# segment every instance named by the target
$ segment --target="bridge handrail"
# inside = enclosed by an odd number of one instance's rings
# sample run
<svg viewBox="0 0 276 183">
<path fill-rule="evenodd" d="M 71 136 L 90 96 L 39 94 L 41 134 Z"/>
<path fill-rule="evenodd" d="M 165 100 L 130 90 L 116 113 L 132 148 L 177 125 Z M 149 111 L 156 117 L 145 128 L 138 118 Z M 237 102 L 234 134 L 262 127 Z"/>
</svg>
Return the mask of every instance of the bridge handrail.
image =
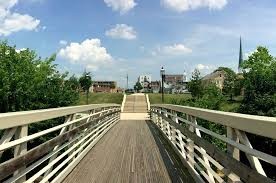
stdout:
<svg viewBox="0 0 276 183">
<path fill-rule="evenodd" d="M 227 112 L 212 110 L 193 107 L 175 105 L 165 104 L 160 104 L 158 105 L 151 105 L 151 107 L 158 107 L 163 108 L 174 111 L 187 114 L 219 124 L 237 129 L 243 130 L 243 131 L 262 136 L 271 138 L 276 139 L 276 119 L 275 117 L 271 117 L 251 115 L 244 114 L 238 113 Z"/>
<path fill-rule="evenodd" d="M 275 182 L 268 178 L 260 162 L 262 160 L 274 166 L 276 165 L 276 157 L 253 148 L 247 136 L 247 132 L 254 134 L 276 139 L 276 118 L 225 112 L 211 110 L 192 107 L 166 104 L 151 105 L 151 119 L 160 129 L 165 137 L 167 137 L 176 151 L 183 159 L 184 164 L 186 164 L 191 173 L 198 182 L 224 182 L 226 176 L 230 182 L 239 182 L 243 181 L 248 182 Z M 219 124 L 225 127 L 226 134 L 219 134 L 198 124 L 198 119 L 202 119 L 214 123 Z M 224 142 L 227 146 L 227 154 L 201 136 L 206 135 Z M 244 152 L 250 164 L 251 168 L 240 162 L 240 151 Z"/>
<path fill-rule="evenodd" d="M 22 111 L 18 112 L 0 113 L 0 130 L 3 129 L 12 128 L 18 126 L 26 125 L 32 123 L 46 120 L 60 117 L 85 111 L 93 110 L 94 109 L 101 108 L 106 107 L 104 108 L 119 106 L 117 107 L 121 106 L 117 104 L 89 104 L 91 105 L 72 106 L 68 107 L 64 107 L 45 109 L 38 110 Z"/>
<path fill-rule="evenodd" d="M 3 133 L 0 133 L 0 182 L 32 182 L 36 181 L 43 182 L 61 182 L 107 131 L 119 121 L 120 111 L 120 105 L 114 104 L 96 104 L 94 105 L 89 105 L 66 107 L 50 109 L 16 112 L 0 114 L 0 129 Z M 42 123 L 47 122 L 47 129 L 39 129 L 31 134 L 29 128 L 33 125 Z M 1 158 L 4 152 L 12 152 L 14 157 L 8 156 L 2 161 Z M 45 137 L 46 141 L 34 141 L 41 137 Z M 51 120 L 57 120 L 53 125 Z"/>
</svg>

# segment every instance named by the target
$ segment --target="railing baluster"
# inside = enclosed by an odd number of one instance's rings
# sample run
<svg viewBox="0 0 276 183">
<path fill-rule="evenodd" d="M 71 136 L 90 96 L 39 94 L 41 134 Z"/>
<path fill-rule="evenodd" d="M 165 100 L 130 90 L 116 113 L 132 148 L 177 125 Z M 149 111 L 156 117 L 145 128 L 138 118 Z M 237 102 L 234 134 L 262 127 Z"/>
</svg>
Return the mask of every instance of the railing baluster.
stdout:
<svg viewBox="0 0 276 183">
<path fill-rule="evenodd" d="M 256 156 L 248 155 L 246 152 L 246 156 L 249 161 L 250 164 L 252 168 L 254 168 L 259 173 L 265 176 L 266 176 L 266 174 L 258 158 L 254 157 Z M 235 131 L 238 137 L 239 138 L 241 143 L 247 146 L 252 149 L 253 149 L 253 148 L 250 142 L 245 133 L 246 132 L 243 132 L 239 130 L 235 129 Z"/>
<path fill-rule="evenodd" d="M 5 130 L 3 135 L 0 141 L 0 145 L 4 144 L 10 141 L 14 135 L 17 129 L 17 127 L 15 127 L 13 128 L 7 129 Z M 0 151 L 0 160 L 2 156 L 4 151 Z"/>
<path fill-rule="evenodd" d="M 227 144 L 227 154 L 237 160 L 240 161 L 240 150 L 238 148 L 231 146 L 233 145 Z M 238 143 L 239 143 L 239 138 L 238 138 L 236 133 L 234 129 L 230 127 L 227 127 L 227 137 L 232 140 Z M 229 183 L 236 182 L 240 181 L 240 179 L 237 175 L 232 172 L 228 175 L 228 181 Z"/>
<path fill-rule="evenodd" d="M 193 141 L 190 139 L 187 140 L 188 145 L 187 143 L 188 147 L 188 160 L 192 167 L 194 167 L 194 141 Z M 187 116 L 187 120 L 193 122 L 195 122 L 195 117 L 194 117 L 190 115 L 186 114 Z M 194 132 L 195 131 L 193 126 L 190 125 L 189 128 L 189 132 L 190 130 L 193 134 Z"/>
<path fill-rule="evenodd" d="M 23 143 L 19 145 L 15 146 L 14 151 L 14 157 L 16 157 L 22 155 L 27 152 L 27 142 Z M 28 125 L 26 125 L 18 127 L 16 132 L 15 135 L 15 139 L 19 139 L 23 137 L 28 136 Z M 26 180 L 26 176 L 27 175 L 23 176 L 19 179 L 18 178 L 17 183 L 20 183 L 25 181 Z M 21 171 L 25 169 L 25 167 L 21 167 L 21 168 L 14 172 L 14 175 L 16 175 L 20 173 Z"/>
</svg>

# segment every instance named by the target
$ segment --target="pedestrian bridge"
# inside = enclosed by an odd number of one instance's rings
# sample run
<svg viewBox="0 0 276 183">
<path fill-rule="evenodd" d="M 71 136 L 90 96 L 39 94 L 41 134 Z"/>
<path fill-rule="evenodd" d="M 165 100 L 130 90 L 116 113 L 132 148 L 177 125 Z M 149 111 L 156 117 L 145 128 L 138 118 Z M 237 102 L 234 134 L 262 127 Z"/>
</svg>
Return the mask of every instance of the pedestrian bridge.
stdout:
<svg viewBox="0 0 276 183">
<path fill-rule="evenodd" d="M 276 118 L 216 111 L 190 107 L 173 105 L 151 105 L 147 95 L 139 94 L 137 95 L 125 95 L 122 105 L 106 104 L 88 105 L 0 114 L 0 154 L 1 158 L 0 171 L 0 182 L 63 182 L 67 183 L 106 182 L 212 182 L 275 182 L 271 179 L 276 173 L 276 160 L 275 153 L 268 154 L 253 147 L 248 138 L 248 133 L 276 140 Z M 217 131 L 212 128 L 206 128 L 206 123 L 219 126 L 221 130 Z M 265 167 L 270 167 L 273 173 L 267 173 Z M 219 142 L 221 146 L 218 147 L 214 142 Z M 239 160 L 244 156 L 247 160 Z"/>
</svg>

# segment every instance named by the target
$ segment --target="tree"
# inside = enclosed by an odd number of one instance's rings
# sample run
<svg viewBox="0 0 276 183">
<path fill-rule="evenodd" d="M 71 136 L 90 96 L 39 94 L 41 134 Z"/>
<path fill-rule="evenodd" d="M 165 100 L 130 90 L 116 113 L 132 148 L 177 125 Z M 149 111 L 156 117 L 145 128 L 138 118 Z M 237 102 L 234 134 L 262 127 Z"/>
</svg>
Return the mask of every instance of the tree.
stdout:
<svg viewBox="0 0 276 183">
<path fill-rule="evenodd" d="M 192 96 L 196 98 L 200 98 L 202 96 L 203 92 L 203 88 L 201 79 L 199 70 L 197 69 L 196 68 L 192 74 L 192 78 L 190 82 L 188 84 L 188 89 L 191 93 Z"/>
<path fill-rule="evenodd" d="M 245 60 L 242 66 L 243 70 L 243 74 L 244 80 L 243 79 L 244 91 L 244 98 L 240 107 L 239 112 L 244 113 L 258 115 L 263 115 L 267 116 L 276 117 L 276 58 L 271 55 L 270 54 L 267 48 L 259 46 L 256 51 Z M 247 134 L 254 148 L 266 153 L 271 154 L 275 154 L 276 145 L 276 141 L 273 139 L 271 139 L 260 136 L 249 134 Z M 268 177 L 272 177 L 275 181 L 276 179 L 275 173 L 276 171 L 275 167 L 269 164 L 262 163 L 264 169 Z"/>
<path fill-rule="evenodd" d="M 135 85 L 134 86 L 134 90 L 139 91 L 143 89 L 143 88 L 140 82 L 137 81 Z"/>
<path fill-rule="evenodd" d="M 48 58 L 42 59 L 33 51 L 28 49 L 18 52 L 15 46 L 9 46 L 7 42 L 0 42 L 0 112 L 7 112 L 27 110 L 48 108 L 72 105 L 78 100 L 78 92 L 76 89 L 69 86 L 70 81 L 68 81 L 68 73 L 61 74 L 57 71 L 56 66 L 53 62 L 55 59 L 55 55 L 53 55 Z"/>
<path fill-rule="evenodd" d="M 240 108 L 240 112 L 245 113 L 259 115 L 276 116 L 276 93 L 275 95 L 276 87 L 276 59 L 270 55 L 268 49 L 264 47 L 258 47 L 256 51 L 245 60 L 243 67 L 244 71 L 243 75 L 244 79 L 244 99 Z"/>
<path fill-rule="evenodd" d="M 233 95 L 235 95 L 235 83 L 237 79 L 237 75 L 236 74 L 232 69 L 225 67 L 220 67 L 215 71 L 224 71 L 225 73 L 225 77 L 223 85 L 223 87 L 222 91 L 224 95 L 226 95 L 230 96 L 230 100 L 232 101 L 233 99 Z"/>
<path fill-rule="evenodd" d="M 86 70 L 80 78 L 79 77 L 79 82 L 81 87 L 83 90 L 84 91 L 89 91 L 90 86 L 91 88 L 92 82 L 92 78 L 90 72 L 86 72 Z"/>
</svg>

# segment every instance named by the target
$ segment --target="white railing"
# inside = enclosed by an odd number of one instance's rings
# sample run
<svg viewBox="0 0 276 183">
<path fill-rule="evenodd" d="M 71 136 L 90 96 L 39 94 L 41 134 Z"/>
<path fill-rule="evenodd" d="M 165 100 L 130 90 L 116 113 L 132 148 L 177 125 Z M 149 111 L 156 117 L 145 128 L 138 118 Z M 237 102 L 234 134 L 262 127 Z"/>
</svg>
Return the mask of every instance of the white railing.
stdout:
<svg viewBox="0 0 276 183">
<path fill-rule="evenodd" d="M 173 105 L 151 105 L 151 119 L 159 128 L 171 143 L 172 147 L 180 156 L 183 162 L 188 168 L 191 174 L 197 182 L 274 182 L 272 179 L 268 178 L 262 166 L 261 161 L 268 163 L 276 169 L 276 157 L 256 149 L 252 146 L 247 136 L 248 133 L 270 138 L 271 139 L 276 139 L 276 118 L 270 117 L 257 116 L 234 113 L 216 111 L 204 109 Z M 210 123 L 220 125 L 225 130 L 225 134 L 219 134 L 213 131 L 200 125 L 199 120 L 204 120 Z M 201 136 L 206 136 L 214 138 L 225 144 L 227 148 L 226 152 L 220 149 Z M 240 153 L 244 152 L 250 165 L 248 166 L 240 161 Z"/>
<path fill-rule="evenodd" d="M 61 182 L 72 170 L 106 132 L 119 121 L 120 105 L 112 104 L 106 104 L 102 105 L 89 105 L 30 111 L 8 113 L 0 114 L 0 128 L 1 132 L 0 147 L 0 159 L 2 156 L 0 167 L 0 182 Z M 47 129 L 37 130 L 35 133 L 29 134 L 30 129 L 39 124 L 46 124 Z M 34 142 L 40 142 L 40 144 L 34 144 Z M 44 137 L 44 140 L 37 140 Z M 61 121 L 59 124 L 57 121 Z"/>
</svg>

